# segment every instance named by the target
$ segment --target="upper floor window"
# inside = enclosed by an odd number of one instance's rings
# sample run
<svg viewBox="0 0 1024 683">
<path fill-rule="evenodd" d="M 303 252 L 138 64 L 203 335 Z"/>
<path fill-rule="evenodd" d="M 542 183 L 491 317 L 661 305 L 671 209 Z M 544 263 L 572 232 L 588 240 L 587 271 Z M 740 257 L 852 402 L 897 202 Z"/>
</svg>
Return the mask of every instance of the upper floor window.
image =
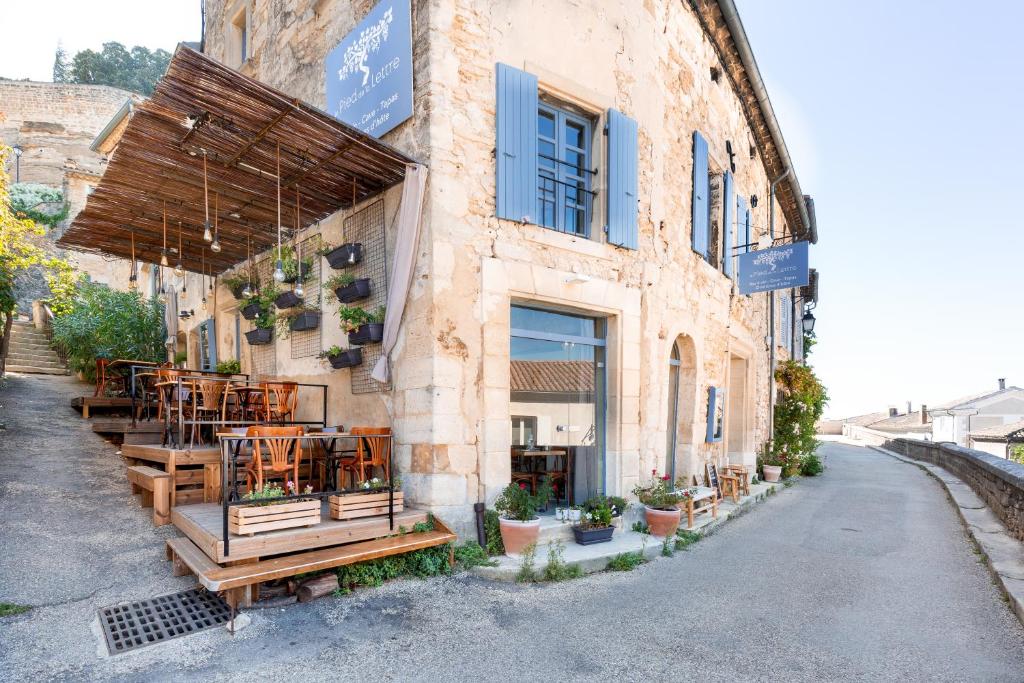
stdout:
<svg viewBox="0 0 1024 683">
<path fill-rule="evenodd" d="M 590 123 L 586 119 L 552 106 L 541 104 L 538 110 L 538 224 L 577 236 L 588 237 L 592 207 L 591 177 L 595 172 L 590 167 Z"/>
<path fill-rule="evenodd" d="M 246 62 L 249 57 L 249 4 L 247 0 L 243 0 L 234 4 L 228 14 L 229 22 L 227 27 L 226 52 L 229 65 L 240 66 Z"/>
</svg>

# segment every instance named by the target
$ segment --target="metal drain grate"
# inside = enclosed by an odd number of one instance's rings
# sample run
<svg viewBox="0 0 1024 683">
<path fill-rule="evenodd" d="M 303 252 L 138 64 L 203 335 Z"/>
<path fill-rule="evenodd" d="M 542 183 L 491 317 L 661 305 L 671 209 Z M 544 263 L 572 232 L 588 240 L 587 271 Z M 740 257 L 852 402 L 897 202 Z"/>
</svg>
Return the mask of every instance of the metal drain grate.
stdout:
<svg viewBox="0 0 1024 683">
<path fill-rule="evenodd" d="M 231 614 L 230 607 L 217 595 L 203 590 L 193 589 L 177 593 L 100 609 L 99 616 L 110 654 L 118 654 L 225 624 L 229 621 Z"/>
</svg>

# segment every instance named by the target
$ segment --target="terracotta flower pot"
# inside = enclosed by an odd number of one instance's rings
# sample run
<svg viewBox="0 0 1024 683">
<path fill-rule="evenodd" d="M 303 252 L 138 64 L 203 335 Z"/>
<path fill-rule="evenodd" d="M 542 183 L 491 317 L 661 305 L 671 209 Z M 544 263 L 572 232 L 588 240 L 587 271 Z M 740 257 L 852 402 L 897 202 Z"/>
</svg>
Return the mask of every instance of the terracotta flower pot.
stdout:
<svg viewBox="0 0 1024 683">
<path fill-rule="evenodd" d="M 681 510 L 677 508 L 673 510 L 661 510 L 648 507 L 645 507 L 645 511 L 646 521 L 650 531 L 651 535 L 659 537 L 667 537 L 675 534 L 681 519 Z"/>
<path fill-rule="evenodd" d="M 500 518 L 499 522 L 501 535 L 506 555 L 518 555 L 528 546 L 538 541 L 540 528 L 540 518 L 525 522 Z"/>
<path fill-rule="evenodd" d="M 782 470 L 782 466 L 777 466 L 763 465 L 762 468 L 765 481 L 770 482 L 778 482 L 781 476 Z"/>
</svg>

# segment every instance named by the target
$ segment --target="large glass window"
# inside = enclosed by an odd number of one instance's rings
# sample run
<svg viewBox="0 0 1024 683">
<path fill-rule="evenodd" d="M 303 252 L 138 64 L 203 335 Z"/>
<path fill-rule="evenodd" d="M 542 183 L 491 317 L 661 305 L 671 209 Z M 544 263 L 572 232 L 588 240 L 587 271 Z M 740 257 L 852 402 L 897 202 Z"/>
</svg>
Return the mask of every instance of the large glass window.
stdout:
<svg viewBox="0 0 1024 683">
<path fill-rule="evenodd" d="M 590 180 L 594 172 L 590 167 L 590 123 L 586 119 L 543 103 L 538 110 L 538 206 L 539 224 L 560 231 L 588 238 L 593 194 L 590 189 Z"/>
<path fill-rule="evenodd" d="M 605 490 L 604 446 L 605 412 L 605 345 L 603 320 L 518 306 L 512 308 L 510 423 L 513 480 L 535 489 L 545 477 L 554 486 L 557 501 L 576 505 Z"/>
</svg>

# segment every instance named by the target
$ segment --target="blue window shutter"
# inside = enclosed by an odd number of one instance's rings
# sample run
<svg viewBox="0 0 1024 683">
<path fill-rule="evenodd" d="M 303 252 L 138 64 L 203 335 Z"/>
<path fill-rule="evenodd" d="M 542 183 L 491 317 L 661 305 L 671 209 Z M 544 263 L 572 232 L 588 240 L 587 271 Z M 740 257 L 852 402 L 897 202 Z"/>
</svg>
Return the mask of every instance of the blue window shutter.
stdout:
<svg viewBox="0 0 1024 683">
<path fill-rule="evenodd" d="M 709 257 L 708 249 L 710 184 L 709 179 L 708 146 L 706 141 L 700 133 L 695 131 L 693 135 L 693 187 L 692 210 L 692 249 L 706 259 Z"/>
<path fill-rule="evenodd" d="M 608 186 L 607 209 L 608 214 L 607 233 L 609 243 L 632 249 L 638 249 L 638 126 L 636 121 L 613 109 L 608 109 Z"/>
<path fill-rule="evenodd" d="M 734 264 L 733 247 L 736 242 L 734 192 L 734 179 L 732 173 L 727 170 L 723 177 L 723 241 L 723 272 L 727 277 L 734 278 Z"/>
<path fill-rule="evenodd" d="M 497 217 L 518 221 L 537 222 L 538 198 L 537 137 L 538 89 L 536 76 L 500 63 L 497 66 L 497 100 L 496 191 Z"/>
<path fill-rule="evenodd" d="M 217 362 L 217 339 L 215 329 L 215 320 L 211 317 L 206 321 L 207 329 L 207 354 L 209 365 L 208 369 L 212 370 L 216 368 Z"/>
<path fill-rule="evenodd" d="M 744 245 L 741 252 L 736 253 L 746 253 L 750 251 L 749 216 L 746 199 L 742 196 L 737 195 L 736 200 L 737 246 Z"/>
</svg>

